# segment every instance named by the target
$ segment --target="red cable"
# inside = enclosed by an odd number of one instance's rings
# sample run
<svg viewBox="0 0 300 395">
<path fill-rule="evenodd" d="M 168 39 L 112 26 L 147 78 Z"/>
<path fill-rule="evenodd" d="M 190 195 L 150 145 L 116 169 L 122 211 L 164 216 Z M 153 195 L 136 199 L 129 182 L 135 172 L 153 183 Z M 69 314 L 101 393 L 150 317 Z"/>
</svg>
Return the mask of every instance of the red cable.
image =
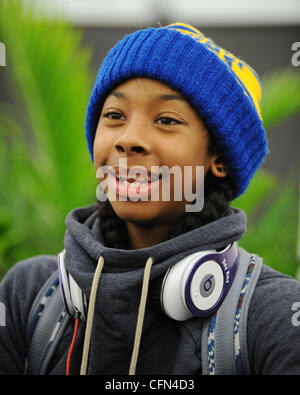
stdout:
<svg viewBox="0 0 300 395">
<path fill-rule="evenodd" d="M 76 339 L 79 323 L 79 317 L 77 317 L 75 322 L 75 326 L 73 336 L 72 341 L 68 354 L 66 366 L 66 375 L 70 375 L 70 366 L 71 358 L 72 354 Z"/>
</svg>

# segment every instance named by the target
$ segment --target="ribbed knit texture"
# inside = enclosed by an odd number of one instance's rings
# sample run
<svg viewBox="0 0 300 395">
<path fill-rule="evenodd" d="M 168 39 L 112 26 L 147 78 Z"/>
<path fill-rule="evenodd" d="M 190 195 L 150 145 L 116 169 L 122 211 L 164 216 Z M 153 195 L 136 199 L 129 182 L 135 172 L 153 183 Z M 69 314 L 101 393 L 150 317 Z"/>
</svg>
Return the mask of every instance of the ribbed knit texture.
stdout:
<svg viewBox="0 0 300 395">
<path fill-rule="evenodd" d="M 110 51 L 100 67 L 90 98 L 87 109 L 86 126 L 86 135 L 89 152 L 93 161 L 93 144 L 97 127 L 103 104 L 109 92 L 115 87 L 128 79 L 136 77 L 145 77 L 158 80 L 176 90 L 186 97 L 190 104 L 194 107 L 219 146 L 229 168 L 234 190 L 234 197 L 238 196 L 244 192 L 255 172 L 261 165 L 268 150 L 266 135 L 263 126 L 258 105 L 260 94 L 260 87 L 258 77 L 252 69 L 233 55 L 217 46 L 196 29 L 190 26 L 181 24 L 175 24 L 164 28 L 150 28 L 138 31 L 127 36 L 115 45 Z"/>
</svg>

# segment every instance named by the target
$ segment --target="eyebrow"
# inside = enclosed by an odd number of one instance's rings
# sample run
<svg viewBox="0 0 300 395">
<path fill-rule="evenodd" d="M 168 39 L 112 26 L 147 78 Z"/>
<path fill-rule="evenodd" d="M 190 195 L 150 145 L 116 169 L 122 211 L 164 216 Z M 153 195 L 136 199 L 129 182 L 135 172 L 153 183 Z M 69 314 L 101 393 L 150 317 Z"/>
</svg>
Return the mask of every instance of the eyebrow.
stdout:
<svg viewBox="0 0 300 395">
<path fill-rule="evenodd" d="M 186 102 L 186 100 L 182 95 L 178 94 L 165 94 L 157 96 L 155 98 L 156 101 L 165 101 L 178 100 Z M 115 91 L 111 91 L 109 95 L 111 95 L 117 98 L 122 99 L 126 98 L 126 94 L 125 96 L 122 92 L 114 90 Z"/>
<path fill-rule="evenodd" d="M 125 95 L 122 93 L 118 91 L 111 91 L 109 95 L 108 96 L 112 95 L 113 96 L 117 97 L 118 98 L 125 98 Z"/>
<path fill-rule="evenodd" d="M 176 100 L 185 101 L 186 103 L 186 99 L 182 96 L 179 94 L 165 94 L 160 96 L 159 96 L 156 98 L 160 101 L 167 101 Z"/>
</svg>

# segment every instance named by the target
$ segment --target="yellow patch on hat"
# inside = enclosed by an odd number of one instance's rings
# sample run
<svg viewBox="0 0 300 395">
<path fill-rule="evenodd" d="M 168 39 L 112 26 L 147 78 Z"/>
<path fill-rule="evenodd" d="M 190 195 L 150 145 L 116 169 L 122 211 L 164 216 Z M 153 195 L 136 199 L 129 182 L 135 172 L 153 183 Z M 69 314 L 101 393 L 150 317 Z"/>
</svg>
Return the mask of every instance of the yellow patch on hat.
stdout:
<svg viewBox="0 0 300 395">
<path fill-rule="evenodd" d="M 228 51 L 215 44 L 211 39 L 207 37 L 197 29 L 190 25 L 182 23 L 174 23 L 167 26 L 167 28 L 179 31 L 181 33 L 189 36 L 205 46 L 209 50 L 213 52 L 226 66 L 230 72 L 234 75 L 236 81 L 242 88 L 244 93 L 254 105 L 259 116 L 261 119 L 261 113 L 259 105 L 261 97 L 261 85 L 258 77 L 255 71 L 246 63 Z"/>
</svg>

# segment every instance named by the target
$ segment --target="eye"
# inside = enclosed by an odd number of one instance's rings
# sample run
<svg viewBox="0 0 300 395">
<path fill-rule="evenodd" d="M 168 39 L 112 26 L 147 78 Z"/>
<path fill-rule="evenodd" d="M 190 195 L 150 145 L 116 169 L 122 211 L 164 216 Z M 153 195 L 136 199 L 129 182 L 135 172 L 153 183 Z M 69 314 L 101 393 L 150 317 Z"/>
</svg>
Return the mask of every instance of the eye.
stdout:
<svg viewBox="0 0 300 395">
<path fill-rule="evenodd" d="M 103 117 L 107 118 L 111 120 L 119 120 L 124 119 L 123 115 L 120 113 L 114 111 L 111 111 L 104 113 Z"/>
<path fill-rule="evenodd" d="M 169 125 L 182 124 L 182 122 L 176 119 L 169 117 L 161 117 L 155 121 L 158 122 L 156 123 L 163 125 Z"/>
</svg>

